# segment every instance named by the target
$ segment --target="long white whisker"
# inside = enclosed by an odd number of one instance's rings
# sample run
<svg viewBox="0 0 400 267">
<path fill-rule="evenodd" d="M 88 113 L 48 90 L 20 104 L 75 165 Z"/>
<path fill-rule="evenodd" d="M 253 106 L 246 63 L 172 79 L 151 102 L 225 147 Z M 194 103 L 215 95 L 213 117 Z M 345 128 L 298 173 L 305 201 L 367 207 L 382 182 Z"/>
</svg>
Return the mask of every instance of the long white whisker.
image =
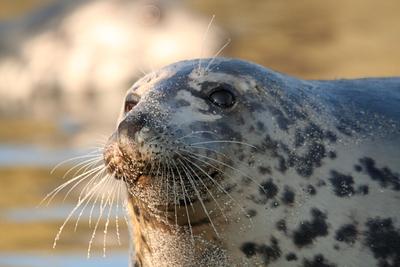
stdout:
<svg viewBox="0 0 400 267">
<path fill-rule="evenodd" d="M 89 242 L 87 253 L 87 258 L 90 258 L 91 246 L 92 248 L 93 241 L 95 237 L 98 226 L 103 214 L 104 210 L 106 207 L 110 197 L 110 195 L 109 194 L 106 200 L 104 205 L 104 199 L 106 192 L 103 192 L 101 198 L 101 202 L 99 208 L 100 213 L 96 222 L 91 238 Z M 108 185 L 113 178 L 109 176 L 107 176 L 106 180 L 108 181 L 104 184 L 107 185 Z M 108 186 L 104 186 L 106 187 Z"/>
<path fill-rule="evenodd" d="M 211 191 L 206 185 L 201 178 L 190 165 L 186 165 L 198 179 L 204 187 L 214 201 L 218 208 L 221 212 L 222 216 L 224 217 L 225 221 L 229 221 L 228 220 L 222 208 L 219 204 L 217 200 L 213 195 Z M 193 164 L 190 160 L 185 157 L 181 155 L 182 159 L 189 163 L 189 164 Z"/>
<path fill-rule="evenodd" d="M 70 184 L 80 179 L 83 179 L 85 176 L 90 175 L 96 172 L 101 169 L 102 166 L 99 166 L 95 168 L 79 175 L 78 176 L 73 178 L 62 184 L 53 190 L 45 196 L 43 200 L 39 203 L 39 207 L 41 205 L 47 200 L 47 206 L 57 194 L 59 192 L 64 188 Z"/>
<path fill-rule="evenodd" d="M 222 46 L 212 58 L 208 64 L 205 69 L 205 73 L 206 72 L 210 69 L 209 68 L 221 52 L 230 44 L 231 40 L 230 38 L 229 38 L 226 43 Z"/>
<path fill-rule="evenodd" d="M 75 223 L 74 231 L 76 231 L 81 217 L 86 208 L 90 202 L 93 196 L 97 194 L 93 194 L 88 200 L 84 206 L 79 214 Z M 101 177 L 104 173 L 105 169 L 101 171 L 93 177 L 90 180 L 87 184 L 86 186 L 90 183 L 92 183 L 100 177 L 103 179 L 107 178 L 109 175 L 104 176 L 106 177 Z M 78 198 L 81 199 L 81 197 Z M 82 192 L 81 193 L 82 195 Z"/>
<path fill-rule="evenodd" d="M 191 202 L 186 190 L 186 186 L 185 186 L 180 172 L 178 167 L 177 166 L 174 161 L 172 161 L 178 173 L 178 174 L 181 184 L 183 195 L 184 193 L 183 199 L 185 206 L 186 213 L 188 221 L 189 229 L 191 234 L 192 242 L 194 242 L 193 230 L 192 229 L 189 212 L 187 207 L 186 198 L 186 194 L 188 197 L 188 199 L 193 209 L 193 205 Z"/>
<path fill-rule="evenodd" d="M 78 203 L 72 210 L 64 221 L 55 237 L 53 245 L 53 248 L 55 248 L 57 244 L 57 242 L 60 238 L 62 232 L 65 226 L 68 222 L 77 209 L 79 209 L 79 208 L 84 201 L 89 197 L 91 192 L 95 192 L 98 188 L 99 186 L 103 184 L 106 179 L 102 179 L 98 184 L 94 186 L 86 196 L 80 201 Z"/>
<path fill-rule="evenodd" d="M 198 169 L 206 175 L 215 185 L 231 199 L 242 211 L 244 213 L 245 217 L 249 217 L 247 215 L 247 213 L 241 205 L 232 197 L 230 193 L 226 191 L 226 189 L 221 186 L 220 183 L 213 178 L 202 168 L 198 165 L 192 161 L 190 163 L 192 164 Z M 250 217 L 249 219 L 252 224 L 252 220 Z"/>
<path fill-rule="evenodd" d="M 208 165 L 221 172 L 221 173 L 225 173 L 224 171 L 210 163 L 200 159 L 197 157 L 201 157 L 211 161 L 215 162 L 231 169 L 238 172 L 244 176 L 249 179 L 257 185 L 263 192 L 267 194 L 267 193 L 262 185 L 258 183 L 255 179 L 250 176 L 242 171 L 227 164 L 218 160 L 196 153 L 192 153 L 194 152 L 188 150 L 180 149 L 180 150 L 185 152 L 189 155 L 197 160 L 202 162 Z M 233 176 L 228 176 L 231 177 Z"/>
<path fill-rule="evenodd" d="M 253 145 L 246 143 L 237 141 L 225 140 L 213 140 L 211 141 L 197 142 L 189 144 L 190 145 L 198 145 L 203 144 L 220 143 L 230 143 L 243 145 L 251 147 L 256 149 L 258 148 Z"/>
<path fill-rule="evenodd" d="M 203 36 L 201 49 L 201 53 L 199 59 L 198 67 L 198 71 L 200 71 L 201 67 L 201 62 L 203 55 L 204 51 L 204 47 L 207 36 L 213 22 L 215 18 L 215 15 L 213 15 L 211 19 Z"/>
<path fill-rule="evenodd" d="M 55 170 L 66 163 L 76 160 L 84 158 L 94 158 L 102 155 L 100 154 L 93 154 L 94 152 L 84 155 L 75 157 L 74 157 L 63 161 L 59 163 L 54 167 L 53 168 L 50 172 L 52 174 L 53 174 Z"/>
<path fill-rule="evenodd" d="M 184 170 L 190 183 L 191 183 L 194 190 L 195 191 L 198 198 L 205 213 L 208 218 L 213 229 L 217 236 L 218 237 L 220 237 L 218 231 L 217 231 L 215 226 L 207 209 L 201 197 L 201 195 L 199 191 L 197 190 L 196 186 L 192 180 L 190 172 L 189 172 L 186 167 L 180 159 L 177 160 L 181 163 Z M 187 171 L 185 171 L 186 169 Z"/>
</svg>

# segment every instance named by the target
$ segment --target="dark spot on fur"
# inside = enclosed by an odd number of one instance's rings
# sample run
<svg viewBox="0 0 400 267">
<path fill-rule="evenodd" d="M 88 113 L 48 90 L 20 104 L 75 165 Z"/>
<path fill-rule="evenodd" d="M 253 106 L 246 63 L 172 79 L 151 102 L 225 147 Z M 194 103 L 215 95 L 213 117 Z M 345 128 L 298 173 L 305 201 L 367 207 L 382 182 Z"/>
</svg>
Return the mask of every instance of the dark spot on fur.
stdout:
<svg viewBox="0 0 400 267">
<path fill-rule="evenodd" d="M 271 240 L 271 245 L 261 244 L 257 244 L 253 242 L 249 242 L 243 243 L 243 244 L 240 249 L 245 255 L 249 258 L 257 254 L 260 255 L 265 265 L 266 264 L 267 265 L 272 262 L 275 261 L 280 258 L 282 253 L 280 248 L 279 247 L 278 242 L 276 238 L 272 237 Z"/>
<path fill-rule="evenodd" d="M 302 156 L 294 154 L 293 151 L 289 156 L 289 166 L 294 166 L 298 174 L 304 177 L 308 177 L 311 176 L 315 167 L 320 167 L 322 163 L 322 158 L 326 157 L 326 153 L 324 145 L 320 143 L 316 142 L 312 142 L 308 147 L 307 152 Z"/>
<path fill-rule="evenodd" d="M 400 266 L 400 229 L 395 229 L 391 218 L 375 218 L 367 220 L 366 227 L 369 229 L 364 233 L 366 237 L 365 242 L 368 247 L 373 253 L 374 257 L 378 260 L 378 265 L 383 267 L 395 267 Z"/>
<path fill-rule="evenodd" d="M 288 253 L 286 256 L 286 260 L 289 261 L 296 261 L 298 259 L 296 254 L 294 253 Z"/>
<path fill-rule="evenodd" d="M 332 151 L 330 151 L 328 152 L 328 156 L 330 159 L 334 159 L 338 157 L 337 156 L 336 152 Z"/>
<path fill-rule="evenodd" d="M 295 199 L 295 194 L 289 187 L 285 187 L 282 195 L 281 200 L 282 200 L 284 204 L 289 205 L 294 203 Z"/>
<path fill-rule="evenodd" d="M 270 174 L 271 172 L 270 168 L 262 166 L 259 166 L 258 169 L 260 173 L 260 174 L 264 175 L 266 174 Z"/>
<path fill-rule="evenodd" d="M 287 167 L 285 158 L 284 158 L 281 156 L 279 156 L 278 159 L 278 165 L 276 169 L 279 171 L 283 173 L 287 170 Z"/>
<path fill-rule="evenodd" d="M 256 124 L 258 130 L 260 131 L 264 131 L 265 129 L 265 128 L 264 124 L 260 121 L 259 120 Z"/>
<path fill-rule="evenodd" d="M 314 186 L 312 185 L 308 185 L 306 189 L 306 192 L 310 195 L 316 195 L 317 192 Z"/>
<path fill-rule="evenodd" d="M 297 148 L 301 146 L 305 143 L 305 137 L 302 132 L 301 130 L 297 129 L 296 130 L 295 134 L 294 143 L 295 147 Z"/>
<path fill-rule="evenodd" d="M 360 163 L 364 168 L 365 172 L 369 175 L 372 180 L 377 181 L 378 181 L 381 186 L 385 188 L 389 186 L 390 185 L 391 186 L 393 190 L 399 191 L 400 189 L 400 181 L 399 174 L 395 173 L 392 172 L 388 167 L 378 168 L 376 167 L 375 162 L 373 159 L 367 157 L 363 157 L 365 158 L 360 159 Z"/>
<path fill-rule="evenodd" d="M 332 176 L 329 180 L 331 181 L 335 195 L 339 197 L 348 197 L 352 196 L 355 192 L 354 187 L 353 189 L 354 180 L 352 176 L 342 174 L 336 171 L 331 171 Z"/>
<path fill-rule="evenodd" d="M 257 215 L 257 211 L 256 210 L 250 209 L 251 210 L 247 210 L 247 217 L 251 218 L 256 216 Z"/>
<path fill-rule="evenodd" d="M 328 131 L 325 132 L 325 139 L 326 139 L 332 143 L 336 142 L 337 141 L 337 137 L 333 132 L 328 130 Z"/>
<path fill-rule="evenodd" d="M 279 128 L 282 130 L 286 131 L 288 129 L 288 125 L 291 124 L 291 121 L 278 109 L 274 107 L 270 106 L 269 107 L 271 113 L 274 117 L 275 118 Z"/>
<path fill-rule="evenodd" d="M 336 267 L 336 265 L 326 260 L 322 254 L 318 254 L 314 256 L 313 260 L 304 259 L 303 266 L 304 267 Z"/>
<path fill-rule="evenodd" d="M 305 131 L 305 135 L 309 138 L 317 140 L 322 140 L 324 136 L 323 132 L 320 127 L 313 123 L 311 123 L 306 127 Z"/>
<path fill-rule="evenodd" d="M 276 227 L 278 230 L 284 232 L 285 234 L 287 230 L 286 221 L 283 219 L 280 220 L 276 222 Z"/>
<path fill-rule="evenodd" d="M 272 179 L 269 180 L 261 184 L 262 188 L 259 189 L 260 193 L 261 194 L 267 198 L 265 199 L 270 199 L 275 197 L 277 195 L 278 191 L 278 187 L 273 183 Z"/>
<path fill-rule="evenodd" d="M 327 217 L 326 214 L 315 208 L 311 209 L 312 221 L 305 221 L 301 223 L 297 230 L 294 231 L 293 236 L 293 242 L 300 248 L 311 244 L 316 237 L 328 235 L 328 226 L 326 222 Z"/>
<path fill-rule="evenodd" d="M 369 192 L 369 186 L 367 185 L 360 185 L 358 188 L 356 193 L 359 194 L 363 195 L 367 195 Z"/>
<path fill-rule="evenodd" d="M 354 244 L 357 239 L 358 233 L 356 226 L 353 224 L 348 224 L 341 226 L 336 232 L 335 238 L 340 242 L 344 242 L 348 244 Z"/>
<path fill-rule="evenodd" d="M 354 164 L 354 168 L 357 172 L 361 172 L 362 171 L 362 167 L 360 165 L 356 164 L 355 166 Z"/>
<path fill-rule="evenodd" d="M 280 258 L 282 253 L 280 248 L 276 239 L 272 237 L 271 240 L 271 245 L 267 245 L 263 244 L 258 246 L 257 249 L 257 254 L 258 252 L 261 256 L 265 265 L 267 265 L 270 263 L 275 261 Z"/>
<path fill-rule="evenodd" d="M 256 244 L 253 242 L 246 242 L 242 244 L 241 248 L 240 248 L 243 253 L 249 258 L 255 255 L 256 253 Z"/>
</svg>

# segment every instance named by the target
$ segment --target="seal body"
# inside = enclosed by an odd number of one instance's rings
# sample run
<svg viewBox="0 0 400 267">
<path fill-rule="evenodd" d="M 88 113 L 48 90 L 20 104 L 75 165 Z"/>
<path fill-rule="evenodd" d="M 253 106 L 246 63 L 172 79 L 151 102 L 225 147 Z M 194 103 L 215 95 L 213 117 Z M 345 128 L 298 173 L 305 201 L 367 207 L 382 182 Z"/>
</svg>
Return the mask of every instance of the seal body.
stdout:
<svg viewBox="0 0 400 267">
<path fill-rule="evenodd" d="M 255 64 L 235 59 L 215 58 L 178 62 L 142 78 L 128 91 L 117 129 L 110 139 L 104 151 L 104 158 L 110 172 L 118 179 L 124 180 L 130 193 L 128 209 L 133 243 L 132 262 L 139 266 L 381 266 L 400 266 L 400 78 L 378 78 L 351 80 L 306 81 L 284 75 Z"/>
</svg>

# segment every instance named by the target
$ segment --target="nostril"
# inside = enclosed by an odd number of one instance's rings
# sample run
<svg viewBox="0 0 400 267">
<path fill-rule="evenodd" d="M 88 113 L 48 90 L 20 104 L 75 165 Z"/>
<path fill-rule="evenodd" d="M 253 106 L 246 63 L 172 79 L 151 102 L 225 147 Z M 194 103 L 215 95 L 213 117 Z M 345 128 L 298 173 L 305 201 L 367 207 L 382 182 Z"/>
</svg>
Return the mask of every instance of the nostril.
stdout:
<svg viewBox="0 0 400 267">
<path fill-rule="evenodd" d="M 126 117 L 123 121 L 119 123 L 117 131 L 118 132 L 118 136 L 119 138 L 124 137 L 132 140 L 132 142 L 134 137 L 137 132 L 138 132 L 144 127 L 145 123 L 145 118 L 143 114 L 137 114 Z"/>
</svg>

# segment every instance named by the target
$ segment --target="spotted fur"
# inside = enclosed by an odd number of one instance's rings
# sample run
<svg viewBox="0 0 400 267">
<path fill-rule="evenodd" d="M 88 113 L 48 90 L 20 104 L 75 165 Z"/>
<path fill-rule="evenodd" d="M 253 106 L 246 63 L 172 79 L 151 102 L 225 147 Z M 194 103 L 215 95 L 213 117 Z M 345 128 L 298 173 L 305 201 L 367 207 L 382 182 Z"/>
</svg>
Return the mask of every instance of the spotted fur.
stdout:
<svg viewBox="0 0 400 267">
<path fill-rule="evenodd" d="M 116 132 L 110 139 L 104 154 L 110 172 L 126 182 L 130 195 L 130 220 L 135 251 L 132 261 L 139 266 L 383 266 L 400 266 L 400 92 L 400 78 L 321 81 L 306 81 L 293 78 L 245 61 L 218 58 L 178 62 L 148 75 L 136 83 L 127 93 L 127 99 L 137 99 L 132 109 L 122 112 Z M 212 101 L 211 93 L 221 89 L 230 91 L 235 102 L 229 107 L 218 106 Z"/>
</svg>

